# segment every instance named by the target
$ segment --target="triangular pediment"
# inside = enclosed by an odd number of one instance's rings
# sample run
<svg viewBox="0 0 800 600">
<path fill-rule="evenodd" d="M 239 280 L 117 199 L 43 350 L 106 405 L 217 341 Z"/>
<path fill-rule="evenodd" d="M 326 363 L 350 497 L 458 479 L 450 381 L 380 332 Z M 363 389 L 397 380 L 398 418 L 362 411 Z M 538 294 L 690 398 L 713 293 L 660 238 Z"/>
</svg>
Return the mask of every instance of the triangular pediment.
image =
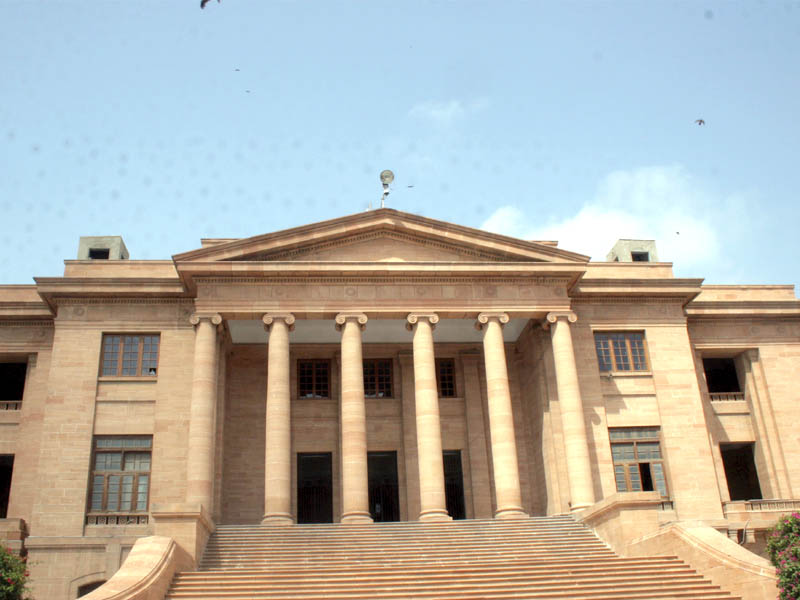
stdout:
<svg viewBox="0 0 800 600">
<path fill-rule="evenodd" d="M 442 263 L 465 262 L 587 262 L 588 257 L 559 249 L 547 244 L 526 241 L 387 209 L 380 209 L 323 222 L 239 240 L 228 240 L 209 244 L 203 248 L 174 256 L 176 262 L 210 262 L 221 261 L 252 262 L 410 262 Z"/>
</svg>

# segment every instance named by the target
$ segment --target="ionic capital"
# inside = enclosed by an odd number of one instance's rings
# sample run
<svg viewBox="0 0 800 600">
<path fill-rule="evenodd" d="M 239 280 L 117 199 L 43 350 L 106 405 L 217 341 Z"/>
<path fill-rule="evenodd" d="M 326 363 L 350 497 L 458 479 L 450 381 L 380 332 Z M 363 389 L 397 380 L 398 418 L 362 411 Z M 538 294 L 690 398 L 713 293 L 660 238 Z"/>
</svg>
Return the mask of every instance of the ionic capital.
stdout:
<svg viewBox="0 0 800 600">
<path fill-rule="evenodd" d="M 570 323 L 575 323 L 577 320 L 577 315 L 572 311 L 553 311 L 548 313 L 541 323 L 543 329 L 548 330 L 551 325 L 556 323 L 561 318 L 565 318 Z"/>
<path fill-rule="evenodd" d="M 475 329 L 482 330 L 484 325 L 488 324 L 490 320 L 497 320 L 501 326 L 508 323 L 510 320 L 509 314 L 502 312 L 483 312 L 478 314 L 475 324 Z"/>
<path fill-rule="evenodd" d="M 295 317 L 292 313 L 267 313 L 262 316 L 262 321 L 264 324 L 265 331 L 269 332 L 272 325 L 276 320 L 284 320 L 290 332 L 294 329 Z"/>
<path fill-rule="evenodd" d="M 415 324 L 421 319 L 427 319 L 431 326 L 431 330 L 435 329 L 435 325 L 439 320 L 439 316 L 434 313 L 410 313 L 407 317 L 406 329 L 410 331 L 413 330 Z"/>
<path fill-rule="evenodd" d="M 368 319 L 366 314 L 359 312 L 343 312 L 336 315 L 335 320 L 337 331 L 340 331 L 348 320 L 355 320 L 358 324 L 361 330 L 364 330 Z"/>
<path fill-rule="evenodd" d="M 213 325 L 217 326 L 221 324 L 223 319 L 218 313 L 194 313 L 189 319 L 191 324 L 196 326 L 204 319 L 208 319 Z"/>
</svg>

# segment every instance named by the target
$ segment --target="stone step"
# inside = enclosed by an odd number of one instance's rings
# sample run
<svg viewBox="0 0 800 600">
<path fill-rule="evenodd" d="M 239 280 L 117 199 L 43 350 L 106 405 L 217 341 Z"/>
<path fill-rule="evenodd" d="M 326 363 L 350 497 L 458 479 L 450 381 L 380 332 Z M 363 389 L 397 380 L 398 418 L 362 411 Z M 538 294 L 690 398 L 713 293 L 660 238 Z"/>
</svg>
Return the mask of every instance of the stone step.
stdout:
<svg viewBox="0 0 800 600">
<path fill-rule="evenodd" d="M 287 588 L 277 591 L 254 588 L 246 590 L 216 589 L 189 591 L 170 591 L 165 598 L 170 600 L 187 599 L 205 600 L 218 599 L 236 600 L 255 599 L 274 599 L 312 600 L 327 599 L 352 600 L 382 599 L 435 598 L 455 600 L 471 598 L 559 598 L 563 599 L 634 600 L 647 598 L 663 600 L 677 598 L 733 600 L 731 595 L 709 585 L 699 585 L 693 582 L 669 584 L 622 584 L 616 583 L 609 585 L 601 583 L 583 585 L 579 588 L 565 583 L 549 589 L 540 587 L 526 588 L 517 583 L 505 585 L 483 584 L 472 582 L 467 585 L 450 584 L 439 587 L 429 585 L 407 586 L 403 588 L 363 586 L 358 590 L 320 590 L 316 591 Z"/>
<path fill-rule="evenodd" d="M 538 540 L 500 541 L 488 543 L 472 540 L 458 542 L 421 544 L 413 543 L 393 543 L 390 548 L 385 544 L 381 544 L 370 541 L 364 541 L 360 543 L 347 543 L 327 544 L 321 543 L 272 545 L 262 544 L 245 544 L 228 547 L 213 546 L 205 551 L 207 556 L 230 553 L 249 553 L 257 551 L 277 551 L 283 553 L 302 552 L 306 553 L 311 549 L 318 554 L 327 554 L 333 552 L 348 552 L 357 551 L 366 553 L 377 552 L 391 552 L 396 549 L 401 549 L 409 551 L 431 549 L 451 551 L 459 550 L 468 550 L 474 548 L 484 548 L 488 546 L 505 549 L 524 548 L 534 549 L 539 548 L 572 548 L 603 549 L 608 547 L 596 538 L 592 539 L 571 540 L 567 542 L 557 543 Z"/>
<path fill-rule="evenodd" d="M 245 558 L 228 557 L 202 561 L 202 570 L 211 569 L 215 566 L 232 565 L 243 565 L 247 563 L 260 563 L 266 568 L 271 565 L 322 564 L 341 564 L 356 563 L 367 564 L 384 563 L 397 565 L 427 563 L 433 561 L 444 564 L 468 560 L 475 561 L 487 558 L 500 557 L 509 558 L 509 552 L 492 549 L 455 554 L 449 553 L 434 554 L 430 553 L 415 553 L 409 554 L 397 553 L 378 557 L 362 555 L 358 553 L 323 558 L 312 556 L 283 557 L 279 554 Z M 589 553 L 585 552 L 565 550 L 561 551 L 528 551 L 518 550 L 512 556 L 519 558 L 537 558 L 541 561 L 556 558 L 569 558 L 583 560 L 597 560 L 605 557 L 612 558 L 616 556 L 612 551 L 608 550 Z"/>
<path fill-rule="evenodd" d="M 338 577 L 327 576 L 324 581 L 305 578 L 292 579 L 288 576 L 280 578 L 265 576 L 236 579 L 228 577 L 219 577 L 206 580 L 187 580 L 178 577 L 172 585 L 172 591 L 204 589 L 210 591 L 217 589 L 232 590 L 284 590 L 288 587 L 295 591 L 324 589 L 330 591 L 339 591 L 353 588 L 364 589 L 366 580 L 370 589 L 378 589 L 390 584 L 392 589 L 425 585 L 440 585 L 444 583 L 450 585 L 484 584 L 491 583 L 507 585 L 523 583 L 536 586 L 540 589 L 546 587 L 562 587 L 566 585 L 562 573 L 560 577 L 553 574 L 520 572 L 514 573 L 498 573 L 491 570 L 482 572 L 453 574 L 443 571 L 439 573 L 416 574 L 411 578 L 400 575 L 379 577 L 374 575 L 342 575 Z M 626 572 L 606 573 L 600 576 L 596 573 L 570 573 L 568 586 L 585 581 L 607 585 L 643 583 L 652 584 L 655 578 L 660 585 L 673 585 L 677 583 L 705 583 L 702 576 L 689 569 L 660 573 L 654 572 L 630 573 Z"/>
<path fill-rule="evenodd" d="M 411 599 L 448 600 L 546 598 L 568 600 L 657 600 L 676 599 L 735 600 L 730 594 L 719 589 L 675 557 L 622 558 L 612 552 L 590 529 L 566 516 L 501 521 L 491 520 L 418 523 L 335 524 L 286 526 L 252 525 L 223 525 L 211 536 L 199 571 L 177 574 L 166 598 L 173 600 L 402 600 Z"/>
<path fill-rule="evenodd" d="M 684 569 L 688 567 L 674 557 L 656 557 L 622 558 L 614 557 L 590 562 L 570 560 L 550 560 L 546 561 L 503 557 L 483 560 L 479 562 L 464 561 L 462 565 L 448 561 L 449 572 L 481 572 L 489 568 L 493 572 L 522 570 L 569 573 L 576 572 L 595 572 L 602 573 L 621 568 L 668 570 Z M 181 579 L 201 579 L 220 576 L 232 578 L 265 576 L 298 578 L 299 577 L 344 576 L 351 574 L 367 573 L 371 576 L 380 575 L 388 575 L 393 576 L 397 573 L 396 566 L 381 562 L 374 565 L 359 567 L 355 564 L 344 574 L 340 567 L 314 564 L 278 568 L 270 566 L 269 569 L 246 569 L 210 570 L 181 572 L 177 577 Z M 442 565 L 422 564 L 424 565 L 404 565 L 403 575 L 430 572 L 441 573 Z"/>
</svg>

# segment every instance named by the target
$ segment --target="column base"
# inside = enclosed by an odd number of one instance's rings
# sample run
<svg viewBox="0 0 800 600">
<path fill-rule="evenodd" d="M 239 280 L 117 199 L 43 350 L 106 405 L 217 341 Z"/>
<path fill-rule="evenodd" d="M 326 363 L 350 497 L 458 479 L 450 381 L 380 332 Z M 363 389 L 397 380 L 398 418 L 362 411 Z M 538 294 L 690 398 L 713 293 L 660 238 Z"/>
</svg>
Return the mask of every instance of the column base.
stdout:
<svg viewBox="0 0 800 600">
<path fill-rule="evenodd" d="M 347 513 L 343 514 L 341 519 L 341 523 L 346 524 L 356 524 L 373 523 L 373 520 L 369 512 L 357 511 Z"/>
<path fill-rule="evenodd" d="M 264 516 L 262 519 L 261 523 L 267 525 L 294 525 L 294 520 L 291 514 L 287 513 L 272 513 Z"/>
<path fill-rule="evenodd" d="M 445 521 L 451 521 L 452 517 L 444 510 L 440 509 L 432 509 L 421 512 L 418 518 L 419 521 L 428 522 L 432 522 L 436 521 L 440 522 Z"/>
<path fill-rule="evenodd" d="M 520 507 L 510 507 L 508 508 L 498 509 L 493 517 L 496 519 L 502 520 L 509 519 L 524 519 L 530 516 Z"/>
</svg>

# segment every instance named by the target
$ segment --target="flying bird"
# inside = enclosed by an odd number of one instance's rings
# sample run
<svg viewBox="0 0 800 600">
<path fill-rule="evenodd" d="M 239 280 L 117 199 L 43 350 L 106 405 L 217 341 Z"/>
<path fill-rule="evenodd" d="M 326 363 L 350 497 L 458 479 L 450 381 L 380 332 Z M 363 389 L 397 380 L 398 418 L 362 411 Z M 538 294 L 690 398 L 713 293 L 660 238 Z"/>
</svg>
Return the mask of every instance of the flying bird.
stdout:
<svg viewBox="0 0 800 600">
<path fill-rule="evenodd" d="M 200 8 L 203 9 L 205 8 L 205 5 L 211 0 L 201 0 L 200 4 Z M 221 0 L 217 0 L 218 4 L 220 1 Z"/>
<path fill-rule="evenodd" d="M 705 124 L 705 121 L 702 119 L 698 119 L 694 122 L 699 126 L 701 126 Z"/>
</svg>

